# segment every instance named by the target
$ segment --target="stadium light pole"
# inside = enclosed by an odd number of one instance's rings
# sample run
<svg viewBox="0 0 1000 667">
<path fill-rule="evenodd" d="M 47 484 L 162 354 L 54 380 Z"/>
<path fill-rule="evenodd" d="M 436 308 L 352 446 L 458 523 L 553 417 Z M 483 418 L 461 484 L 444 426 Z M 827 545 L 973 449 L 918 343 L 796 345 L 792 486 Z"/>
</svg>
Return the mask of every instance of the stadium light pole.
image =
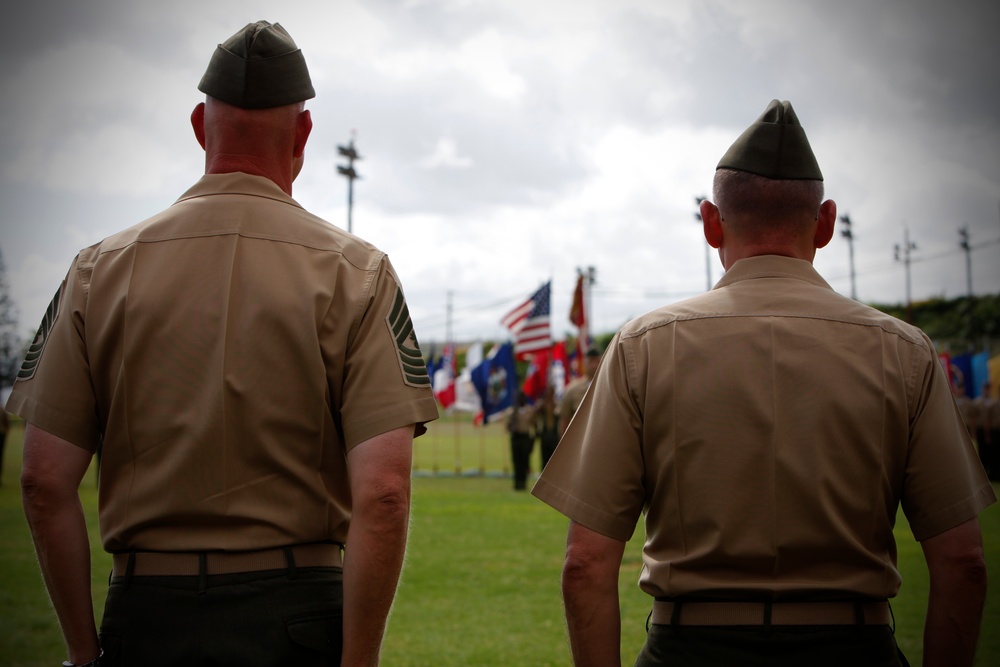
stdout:
<svg viewBox="0 0 1000 667">
<path fill-rule="evenodd" d="M 354 143 L 356 132 L 352 131 L 350 142 L 346 146 L 342 145 L 337 146 L 339 155 L 347 158 L 348 162 L 346 166 L 342 165 L 337 165 L 337 170 L 339 174 L 345 176 L 348 180 L 348 197 L 347 218 L 348 222 L 347 231 L 352 234 L 353 184 L 354 180 L 360 178 L 353 166 L 354 161 L 362 158 L 357 152 Z"/>
<path fill-rule="evenodd" d="M 711 247 L 706 240 L 705 246 L 706 252 L 706 291 L 711 291 L 712 287 L 711 262 Z M 703 196 L 696 196 L 695 199 L 698 209 L 694 214 L 695 219 L 700 223 L 702 222 L 702 217 L 700 213 L 700 204 L 707 199 Z"/>
<path fill-rule="evenodd" d="M 960 247 L 965 251 L 966 259 L 967 295 L 971 299 L 973 295 L 972 280 L 971 249 L 968 227 L 964 226 L 958 232 L 961 238 Z"/>
<path fill-rule="evenodd" d="M 839 218 L 844 228 L 841 231 L 841 235 L 848 240 L 849 248 L 850 275 L 851 285 L 851 299 L 857 300 L 855 271 L 854 248 L 854 238 L 852 228 L 852 222 L 848 214 L 844 214 Z"/>
</svg>

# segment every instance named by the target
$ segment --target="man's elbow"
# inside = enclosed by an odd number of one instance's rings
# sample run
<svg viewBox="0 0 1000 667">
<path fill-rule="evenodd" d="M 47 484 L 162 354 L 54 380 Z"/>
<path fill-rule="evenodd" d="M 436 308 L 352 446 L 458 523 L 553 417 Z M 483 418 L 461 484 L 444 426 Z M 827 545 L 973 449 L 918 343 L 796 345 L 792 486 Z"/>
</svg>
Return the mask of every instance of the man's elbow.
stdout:
<svg viewBox="0 0 1000 667">
<path fill-rule="evenodd" d="M 54 483 L 50 476 L 45 475 L 30 467 L 24 467 L 21 472 L 20 480 L 22 500 L 24 511 L 29 520 L 39 519 L 53 512 L 55 508 L 59 506 L 63 494 L 60 486 Z"/>
<path fill-rule="evenodd" d="M 355 499 L 354 510 L 356 514 L 363 514 L 387 523 L 407 522 L 410 511 L 410 490 L 408 480 L 400 480 L 396 482 L 385 482 L 373 485 L 362 495 Z"/>
<path fill-rule="evenodd" d="M 562 578 L 561 582 L 564 595 L 570 596 L 597 588 L 604 588 L 612 580 L 617 587 L 617 571 L 613 571 L 600 559 L 590 552 L 579 548 L 575 548 L 571 545 L 567 550 L 562 572 Z"/>
<path fill-rule="evenodd" d="M 988 585 L 988 573 L 982 547 L 971 547 L 966 549 L 956 550 L 946 556 L 929 563 L 931 593 L 935 596 L 957 597 L 970 603 L 976 600 L 982 601 L 985 597 Z"/>
<path fill-rule="evenodd" d="M 972 590 L 979 590 L 986 591 L 988 584 L 988 572 L 983 549 L 979 547 L 954 556 L 950 566 L 947 570 L 951 579 L 963 587 Z"/>
<path fill-rule="evenodd" d="M 594 569 L 592 563 L 584 559 L 576 557 L 568 552 L 563 566 L 561 582 L 563 593 L 568 596 L 585 589 L 589 585 L 593 585 L 594 581 Z"/>
</svg>

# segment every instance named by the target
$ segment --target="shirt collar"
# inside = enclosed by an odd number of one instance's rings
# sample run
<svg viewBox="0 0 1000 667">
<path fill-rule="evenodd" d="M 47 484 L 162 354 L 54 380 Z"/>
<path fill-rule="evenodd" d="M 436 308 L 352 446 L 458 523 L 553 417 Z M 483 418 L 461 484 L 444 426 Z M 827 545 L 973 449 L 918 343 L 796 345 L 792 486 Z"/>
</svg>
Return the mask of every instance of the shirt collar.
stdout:
<svg viewBox="0 0 1000 667">
<path fill-rule="evenodd" d="M 831 286 L 820 275 L 809 261 L 777 255 L 761 255 L 738 260 L 722 277 L 712 289 L 717 289 L 728 286 L 741 281 L 765 278 L 780 278 L 798 280 L 832 290 Z"/>
<path fill-rule="evenodd" d="M 234 194 L 269 198 L 301 208 L 303 207 L 280 188 L 276 183 L 265 177 L 240 172 L 221 174 L 206 174 L 177 200 L 179 202 L 193 198 L 211 195 L 224 194 Z"/>
</svg>

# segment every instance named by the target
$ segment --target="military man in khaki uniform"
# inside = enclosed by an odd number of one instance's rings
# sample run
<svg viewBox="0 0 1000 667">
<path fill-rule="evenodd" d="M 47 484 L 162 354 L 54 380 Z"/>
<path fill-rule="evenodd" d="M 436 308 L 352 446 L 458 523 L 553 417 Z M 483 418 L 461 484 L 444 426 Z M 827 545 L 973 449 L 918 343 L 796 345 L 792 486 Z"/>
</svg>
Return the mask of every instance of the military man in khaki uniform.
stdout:
<svg viewBox="0 0 1000 667">
<path fill-rule="evenodd" d="M 600 361 L 601 353 L 595 348 L 590 348 L 585 352 L 584 363 L 584 375 L 573 381 L 566 389 L 560 402 L 559 413 L 560 417 L 559 426 L 561 435 L 565 432 L 569 424 L 580 405 L 593 378 Z"/>
<path fill-rule="evenodd" d="M 715 175 L 714 202 L 701 205 L 706 240 L 718 250 L 726 274 L 709 293 L 642 315 L 618 331 L 574 420 L 532 492 L 571 518 L 562 583 L 571 645 L 576 665 L 620 665 L 618 576 L 625 545 L 642 513 L 646 535 L 639 586 L 652 597 L 651 630 L 635 665 L 900 665 L 888 603 L 901 586 L 892 527 L 900 504 L 924 552 L 932 582 L 925 629 L 925 665 L 971 666 L 987 587 L 978 512 L 995 501 L 930 340 L 921 331 L 834 292 L 812 267 L 813 255 L 833 237 L 837 206 L 823 199 L 822 174 L 790 103 L 775 100 L 725 154 Z"/>
<path fill-rule="evenodd" d="M 975 436 L 980 458 L 990 480 L 1000 480 L 1000 400 L 992 394 L 992 382 L 988 381 L 983 384 L 980 395 L 972 401 L 975 418 Z"/>
<path fill-rule="evenodd" d="M 536 422 L 535 413 L 535 408 L 527 404 L 525 395 L 519 391 L 516 396 L 515 403 L 507 421 L 507 429 L 510 437 L 513 474 L 513 486 L 514 490 L 522 491 L 527 490 L 527 478 L 529 473 L 530 461 L 535 435 L 534 430 Z"/>
<path fill-rule="evenodd" d="M 308 213 L 290 196 L 312 125 L 303 102 L 315 96 L 303 54 L 280 24 L 251 23 L 217 48 L 198 88 L 208 96 L 192 113 L 193 130 L 206 155 L 206 174 L 170 208 L 79 253 L 51 304 L 6 406 L 26 420 L 22 493 L 43 574 L 67 642 L 72 665 L 95 664 L 118 665 L 375 665 L 406 548 L 412 442 L 438 414 L 398 278 L 384 252 Z M 100 444 L 100 528 L 103 547 L 114 554 L 114 568 L 99 636 L 91 604 L 89 544 L 76 489 Z"/>
</svg>

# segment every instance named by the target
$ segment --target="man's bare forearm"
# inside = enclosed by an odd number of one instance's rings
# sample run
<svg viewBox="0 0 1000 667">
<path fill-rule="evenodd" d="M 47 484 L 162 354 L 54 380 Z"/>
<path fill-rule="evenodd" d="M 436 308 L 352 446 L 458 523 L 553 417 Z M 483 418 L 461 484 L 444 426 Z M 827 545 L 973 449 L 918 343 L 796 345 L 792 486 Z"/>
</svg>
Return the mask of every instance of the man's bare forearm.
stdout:
<svg viewBox="0 0 1000 667">
<path fill-rule="evenodd" d="M 930 574 L 930 588 L 924 632 L 923 663 L 925 667 L 971 667 L 974 661 L 987 589 L 987 573 L 978 521 L 973 520 L 922 543 Z"/>
<path fill-rule="evenodd" d="M 408 526 L 408 504 L 394 507 L 384 507 L 379 516 L 354 516 L 349 534 L 344 565 L 344 642 L 343 663 L 344 667 L 377 665 L 387 619 L 396 591 L 404 557 Z"/>
<path fill-rule="evenodd" d="M 342 667 L 370 667 L 378 664 L 379 654 L 388 616 L 396 591 L 403 563 L 408 533 L 410 502 L 410 472 L 412 460 L 412 426 L 383 434 L 358 445 L 347 454 L 352 494 L 352 518 L 347 540 L 344 567 L 344 606 Z"/>
<path fill-rule="evenodd" d="M 72 662 L 82 664 L 97 657 L 99 650 L 91 592 L 90 547 L 85 518 L 77 489 L 91 458 L 88 452 L 30 426 L 26 432 L 21 482 L 24 511 L 32 536 L 44 580 L 62 629 Z"/>
<path fill-rule="evenodd" d="M 575 667 L 612 667 L 620 665 L 620 642 L 621 626 L 618 591 L 618 575 L 625 544 L 593 532 L 576 523 L 571 523 L 567 541 L 567 551 L 562 578 L 562 587 L 569 638 Z"/>
<path fill-rule="evenodd" d="M 928 609 L 924 632 L 924 667 L 969 667 L 973 665 L 980 628 L 986 593 L 986 576 L 985 563 L 981 567 L 971 563 L 969 568 L 958 567 L 949 574 L 942 575 L 949 580 L 936 582 L 932 579 L 928 601 Z"/>
</svg>

